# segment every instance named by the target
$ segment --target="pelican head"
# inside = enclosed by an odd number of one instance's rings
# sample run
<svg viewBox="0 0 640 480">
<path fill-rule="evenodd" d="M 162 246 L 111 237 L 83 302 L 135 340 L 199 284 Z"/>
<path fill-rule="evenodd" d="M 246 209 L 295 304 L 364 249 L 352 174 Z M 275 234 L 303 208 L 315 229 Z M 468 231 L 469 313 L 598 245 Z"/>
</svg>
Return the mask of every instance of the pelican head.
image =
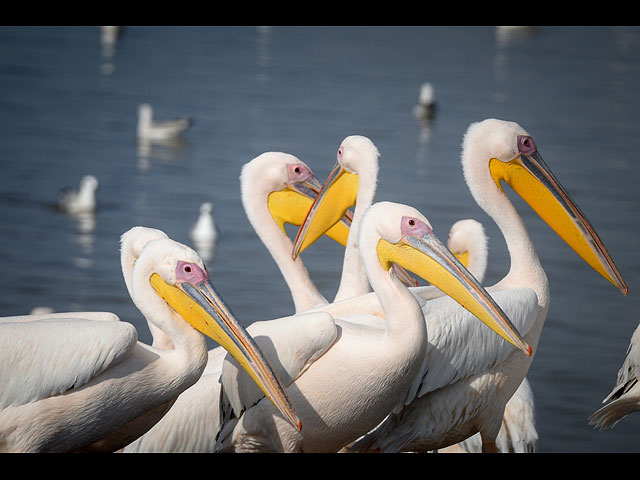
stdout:
<svg viewBox="0 0 640 480">
<path fill-rule="evenodd" d="M 361 199 L 368 204 L 372 203 L 377 179 L 379 152 L 377 148 L 369 138 L 359 135 L 353 135 L 345 138 L 339 148 L 337 154 L 337 162 L 314 202 L 297 234 L 292 255 L 295 258 L 318 239 L 323 234 L 347 214 L 348 209 L 354 206 L 359 195 L 358 188 L 361 176 L 367 176 L 367 184 L 374 186 L 368 193 L 372 197 Z"/>
<path fill-rule="evenodd" d="M 293 155 L 280 152 L 265 152 L 243 166 L 241 177 L 242 200 L 245 206 L 255 197 L 260 201 L 266 198 L 269 211 L 273 219 L 286 236 L 285 224 L 291 224 L 297 226 L 301 225 L 306 215 L 322 186 L 311 170 L 304 162 Z M 327 232 L 326 235 L 345 246 L 349 235 L 350 217 L 349 215 Z"/>
<path fill-rule="evenodd" d="M 516 123 L 493 119 L 488 119 L 471 125 L 467 131 L 463 140 L 462 163 L 466 180 L 473 196 L 479 204 L 487 204 L 484 200 L 492 193 L 488 191 L 495 184 L 503 195 L 501 182 L 505 182 L 528 203 L 539 216 L 581 257 L 593 268 L 626 295 L 628 288 L 600 238 L 593 227 L 543 160 L 531 135 Z"/>
<path fill-rule="evenodd" d="M 450 230 L 447 245 L 448 249 L 470 270 L 479 281 L 482 281 L 487 264 L 488 246 L 486 234 L 483 225 L 479 222 L 473 219 L 463 219 L 454 223 Z"/>
<path fill-rule="evenodd" d="M 142 269 L 142 275 L 149 274 L 149 282 L 155 291 L 180 317 L 194 328 L 219 343 L 243 366 L 265 394 L 293 425 L 300 429 L 301 425 L 294 408 L 279 379 L 255 342 L 242 326 L 236 321 L 213 286 L 209 275 L 203 262 L 195 251 L 184 245 L 167 238 L 147 242 L 136 264 L 135 269 Z M 147 307 L 141 303 L 136 302 L 137 292 L 134 284 L 133 300 L 141 311 Z"/>
<path fill-rule="evenodd" d="M 525 342 L 499 306 L 466 268 L 440 241 L 434 233 L 431 224 L 420 212 L 409 206 L 388 202 L 379 202 L 368 208 L 363 219 L 359 242 L 363 255 L 372 237 L 377 243 L 375 247 L 381 267 L 388 271 L 396 264 L 416 274 L 440 289 L 455 300 L 498 334 L 529 356 L 532 352 L 531 347 Z M 380 237 L 373 237 L 370 232 L 375 230 Z"/>
</svg>

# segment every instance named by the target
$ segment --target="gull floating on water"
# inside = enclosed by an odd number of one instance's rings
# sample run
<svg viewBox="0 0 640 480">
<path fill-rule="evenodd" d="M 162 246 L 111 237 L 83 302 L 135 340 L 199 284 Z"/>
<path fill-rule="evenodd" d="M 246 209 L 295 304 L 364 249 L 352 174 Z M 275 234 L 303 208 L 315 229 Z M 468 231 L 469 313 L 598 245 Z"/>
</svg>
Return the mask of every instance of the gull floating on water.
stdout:
<svg viewBox="0 0 640 480">
<path fill-rule="evenodd" d="M 99 183 L 96 177 L 92 175 L 88 175 L 82 178 L 78 192 L 67 187 L 61 190 L 58 206 L 63 211 L 67 213 L 74 214 L 95 212 L 97 205 L 95 193 L 99 186 Z"/>
<path fill-rule="evenodd" d="M 204 202 L 200 207 L 200 214 L 190 233 L 190 238 L 197 243 L 214 244 L 217 240 L 218 234 L 213 216 L 213 204 L 210 202 Z"/>
<path fill-rule="evenodd" d="M 414 114 L 417 118 L 424 119 L 430 119 L 434 117 L 436 112 L 436 105 L 435 90 L 432 84 L 428 82 L 422 84 L 419 95 L 418 104 L 414 106 Z"/>
<path fill-rule="evenodd" d="M 139 138 L 151 140 L 165 140 L 174 138 L 179 136 L 193 124 L 193 120 L 185 117 L 161 121 L 154 121 L 153 116 L 153 110 L 151 106 L 145 103 L 138 107 L 138 115 L 137 134 Z"/>
</svg>

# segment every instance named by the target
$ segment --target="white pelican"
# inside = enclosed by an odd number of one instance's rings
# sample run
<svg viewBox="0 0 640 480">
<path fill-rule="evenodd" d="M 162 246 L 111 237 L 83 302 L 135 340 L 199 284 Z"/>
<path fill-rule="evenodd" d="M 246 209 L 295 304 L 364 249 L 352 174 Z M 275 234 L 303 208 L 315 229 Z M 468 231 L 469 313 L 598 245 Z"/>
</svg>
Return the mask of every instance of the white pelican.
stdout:
<svg viewBox="0 0 640 480">
<path fill-rule="evenodd" d="M 456 258 L 437 240 L 427 220 L 415 208 L 387 202 L 371 205 L 361 220 L 358 247 L 369 281 L 387 317 L 381 325 L 379 316 L 370 324 L 358 314 L 337 318 L 328 316 L 324 326 L 317 325 L 312 337 L 317 341 L 324 337 L 330 340 L 329 347 L 320 357 L 304 366 L 287 389 L 304 426 L 302 432 L 291 429 L 263 399 L 253 405 L 245 400 L 230 398 L 236 412 L 244 410 L 233 429 L 230 421 L 220 435 L 219 451 L 238 451 L 335 452 L 373 428 L 405 397 L 413 379 L 422 365 L 427 338 L 427 332 L 420 305 L 395 272 L 394 263 L 408 268 L 458 300 L 499 334 L 509 339 L 523 351 L 529 353 L 529 346 L 524 343 L 504 314 Z M 303 328 L 295 328 L 303 315 L 259 323 L 267 340 L 273 342 L 278 358 L 294 356 L 299 349 L 310 350 L 309 335 L 300 340 Z M 242 392 L 245 384 L 232 362 L 225 362 L 222 376 L 223 390 L 229 393 Z M 258 342 L 261 337 L 253 332 Z"/>
<path fill-rule="evenodd" d="M 193 124 L 193 120 L 189 118 L 179 118 L 161 121 L 154 121 L 153 116 L 153 110 L 151 106 L 145 103 L 138 106 L 138 115 L 137 134 L 139 139 L 154 140 L 164 140 L 173 139 L 179 136 Z"/>
<path fill-rule="evenodd" d="M 509 400 L 506 405 L 501 427 L 496 440 L 497 450 L 503 453 L 534 453 L 538 436 L 535 424 L 535 416 L 534 395 L 526 376 L 513 396 Z M 486 271 L 488 255 L 488 248 L 487 239 L 484 228 L 481 223 L 473 219 L 464 219 L 456 222 L 450 229 L 447 247 L 464 264 L 481 284 Z M 460 443 L 438 451 L 441 452 L 456 452 L 479 453 L 483 450 L 481 437 L 478 433 Z"/>
<path fill-rule="evenodd" d="M 496 451 L 495 441 L 502 421 L 505 405 L 525 377 L 533 357 L 525 357 L 478 325 L 469 314 L 445 297 L 433 298 L 433 287 L 417 287 L 412 292 L 423 299 L 422 306 L 429 334 L 429 346 L 426 351 L 425 368 L 416 379 L 402 411 L 393 414 L 375 431 L 354 445 L 354 451 L 432 451 L 459 442 L 478 432 L 482 435 L 483 451 Z M 490 119 L 470 125 L 463 142 L 462 162 L 465 178 L 475 200 L 496 222 L 504 236 L 511 259 L 511 270 L 502 280 L 488 290 L 535 351 L 549 306 L 548 282 L 522 220 L 502 189 L 501 180 L 507 183 L 530 204 L 539 215 L 593 268 L 626 294 L 627 287 L 597 234 L 543 161 L 531 136 L 516 123 Z M 353 188 L 353 176 L 344 165 L 339 165 L 325 185 L 326 190 L 320 193 L 313 208 L 323 211 L 315 216 L 326 219 L 312 228 L 306 224 L 301 227 L 303 234 L 300 244 L 305 245 L 304 229 L 314 230 L 314 236 L 331 226 L 331 221 L 353 202 L 353 192 L 343 190 Z M 377 313 L 375 297 L 365 296 L 339 303 L 343 310 L 352 309 Z M 459 348 L 472 337 L 479 348 Z M 334 208 L 333 216 L 319 207 L 320 202 Z"/>
<path fill-rule="evenodd" d="M 618 373 L 616 385 L 611 392 L 603 401 L 603 403 L 610 402 L 591 415 L 588 423 L 601 430 L 612 428 L 627 415 L 636 411 L 640 411 L 640 384 L 637 383 L 640 376 L 640 326 L 638 326 L 633 334 L 627 351 L 627 355 L 624 362 Z"/>
<path fill-rule="evenodd" d="M 328 303 L 322 294 L 318 291 L 301 259 L 294 261 L 291 257 L 292 242 L 286 234 L 285 224 L 301 225 L 321 185 L 307 165 L 295 156 L 280 152 L 265 152 L 243 166 L 240 178 L 243 207 L 248 218 L 255 231 L 276 262 L 290 290 L 296 312 Z M 168 413 L 147 433 L 125 448 L 124 452 L 212 452 L 224 420 L 219 414 L 220 402 L 220 375 L 226 351 L 219 347 L 210 350 L 206 369 L 195 385 L 191 387 L 181 395 Z M 122 256 L 124 272 L 130 270 L 146 242 L 166 235 L 158 230 L 145 229 L 145 233 L 139 231 L 137 242 L 123 243 Z M 295 376 L 307 359 L 303 357 L 282 357 L 273 365 L 280 378 Z M 325 320 L 324 313 L 313 316 L 305 316 L 295 328 L 308 324 L 308 334 L 314 348 L 327 348 L 328 344 L 315 347 L 320 341 L 325 342 L 320 331 L 317 335 L 319 342 L 314 339 L 314 322 Z M 345 246 L 349 235 L 350 217 L 346 217 L 326 233 L 329 237 Z M 153 345 L 171 349 L 170 339 L 149 323 L 154 340 Z M 261 335 L 260 322 L 248 327 L 248 331 Z M 267 341 L 262 347 L 265 352 L 273 351 L 272 341 Z"/>
<path fill-rule="evenodd" d="M 0 371 L 0 450 L 10 452 L 65 452 L 117 450 L 149 429 L 165 412 L 180 393 L 194 383 L 202 373 L 206 362 L 206 342 L 200 332 L 212 337 L 230 351 L 283 410 L 286 417 L 299 428 L 299 420 L 282 387 L 256 345 L 243 329 L 225 314 L 223 305 L 216 295 L 203 263 L 192 249 L 164 237 L 147 243 L 137 260 L 130 281 L 133 301 L 146 318 L 171 339 L 174 348 L 168 350 L 151 347 L 137 341 L 137 333 L 132 324 L 121 321 L 112 313 L 87 312 L 7 317 L 0 319 L 0 357 L 3 367 Z"/>
<path fill-rule="evenodd" d="M 426 82 L 421 85 L 418 102 L 414 107 L 413 111 L 415 116 L 420 119 L 430 119 L 435 116 L 437 105 L 436 106 L 435 89 L 431 83 Z"/>
<path fill-rule="evenodd" d="M 71 214 L 76 214 L 91 213 L 95 211 L 97 206 L 96 197 L 96 192 L 99 186 L 99 183 L 96 177 L 92 175 L 86 175 L 81 180 L 78 191 L 67 188 L 61 190 L 59 198 L 58 207 L 64 212 Z"/>
</svg>

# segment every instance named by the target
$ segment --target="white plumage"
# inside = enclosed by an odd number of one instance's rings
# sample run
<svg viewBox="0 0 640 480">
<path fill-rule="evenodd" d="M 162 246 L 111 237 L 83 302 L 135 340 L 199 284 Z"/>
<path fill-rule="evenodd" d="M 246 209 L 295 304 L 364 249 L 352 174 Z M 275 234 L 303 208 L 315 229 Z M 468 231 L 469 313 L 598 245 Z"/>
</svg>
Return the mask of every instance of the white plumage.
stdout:
<svg viewBox="0 0 640 480">
<path fill-rule="evenodd" d="M 218 238 L 218 234 L 213 215 L 213 204 L 210 202 L 205 202 L 201 204 L 198 218 L 195 223 L 190 232 L 190 237 L 195 243 L 210 244 L 215 244 Z"/>
<path fill-rule="evenodd" d="M 8 452 L 52 452 L 115 451 L 144 433 L 166 412 L 178 395 L 196 381 L 205 367 L 207 350 L 204 338 L 194 327 L 217 337 L 217 330 L 202 327 L 199 322 L 208 317 L 193 311 L 189 298 L 205 306 L 203 287 L 209 280 L 202 262 L 194 251 L 167 238 L 147 242 L 130 272 L 123 272 L 135 304 L 148 321 L 171 341 L 171 349 L 156 348 L 138 342 L 136 329 L 132 324 L 120 321 L 115 314 L 104 312 L 79 312 L 7 317 L 0 319 L 0 406 L 0 448 Z M 184 311 L 185 301 L 191 310 L 182 317 L 175 311 Z M 173 289 L 183 289 L 186 293 L 174 296 Z M 212 325 L 218 324 L 216 319 L 208 318 Z M 127 233 L 134 235 L 135 229 Z"/>
<path fill-rule="evenodd" d="M 526 377 L 506 405 L 501 427 L 496 440 L 497 451 L 504 453 L 534 453 L 538 436 L 535 424 L 535 415 L 534 394 Z M 471 273 L 481 282 L 484 278 L 488 257 L 488 243 L 484 228 L 481 223 L 473 219 L 464 219 L 458 221 L 451 227 L 448 242 L 448 247 L 468 268 Z M 482 442 L 481 435 L 477 433 L 464 441 L 439 451 L 444 453 L 451 452 L 482 453 Z"/>
<path fill-rule="evenodd" d="M 434 86 L 430 82 L 426 82 L 421 85 L 418 101 L 413 110 L 414 114 L 417 118 L 425 120 L 433 118 L 436 113 L 437 106 Z"/>
<path fill-rule="evenodd" d="M 276 263 L 290 289 L 296 313 L 328 302 L 317 289 L 301 259 L 293 260 L 291 256 L 292 243 L 285 231 L 285 224 L 300 225 L 321 186 L 308 166 L 295 156 L 280 152 L 265 152 L 244 165 L 240 177 L 242 201 L 247 218 Z M 225 419 L 231 412 L 220 412 L 229 405 L 220 403 L 220 376 L 226 351 L 220 347 L 209 350 L 207 366 L 197 383 L 182 394 L 165 417 L 146 434 L 125 448 L 125 452 L 212 452 Z M 313 355 L 323 351 L 334 341 L 334 327 L 324 332 L 320 329 L 325 326 L 326 314 L 295 318 L 291 326 L 309 339 L 301 348 L 312 353 L 288 356 L 281 354 L 290 347 L 287 343 L 275 349 L 271 339 L 264 336 L 260 321 L 247 328 L 267 356 L 276 360 L 273 364 L 280 379 L 295 377 Z M 342 223 L 327 235 L 345 245 L 349 233 L 348 226 Z M 138 245 L 122 257 L 127 265 L 133 265 L 143 245 Z M 151 325 L 155 345 L 169 344 L 165 336 Z M 227 393 L 235 398 L 239 395 L 228 384 Z M 148 231 L 147 241 L 163 233 Z M 250 380 L 243 378 L 248 384 L 241 387 L 243 391 L 250 387 Z M 263 394 L 256 390 L 253 394 L 260 398 Z"/>
<path fill-rule="evenodd" d="M 181 118 L 159 121 L 153 119 L 153 110 L 151 105 L 145 103 L 138 106 L 138 115 L 137 134 L 138 138 L 145 140 L 168 140 L 178 137 L 184 132 L 193 124 L 193 120 L 189 118 Z"/>
<path fill-rule="evenodd" d="M 500 180 L 507 182 L 534 207 L 547 223 L 562 233 L 562 238 L 600 273 L 626 294 L 626 286 L 594 230 L 543 162 L 530 135 L 516 123 L 491 119 L 470 125 L 463 142 L 462 163 L 466 181 L 476 202 L 495 220 L 504 236 L 510 254 L 511 266 L 508 275 L 488 290 L 535 352 L 549 305 L 548 282 L 525 227 L 513 206 L 501 189 Z M 495 442 L 502 422 L 505 405 L 522 382 L 534 357 L 525 357 L 503 341 L 477 327 L 466 313 L 456 306 L 441 304 L 448 299 L 437 299 L 425 302 L 423 308 L 429 333 L 429 347 L 426 353 L 428 367 L 416 380 L 416 387 L 402 410 L 392 415 L 374 432 L 353 446 L 355 451 L 428 451 L 442 448 L 461 441 L 478 432 L 482 435 L 483 451 L 495 451 Z M 424 286 L 413 290 L 418 295 L 428 292 Z"/>
<path fill-rule="evenodd" d="M 92 175 L 86 175 L 81 180 L 78 191 L 67 188 L 61 190 L 59 198 L 58 207 L 63 211 L 70 214 L 76 214 L 91 213 L 95 211 L 97 207 L 96 192 L 99 187 L 99 183 L 96 177 Z"/>
<path fill-rule="evenodd" d="M 413 378 L 422 365 L 422 353 L 426 347 L 426 330 L 421 311 L 415 298 L 393 272 L 384 270 L 393 263 L 408 263 L 404 257 L 382 262 L 386 256 L 379 250 L 389 243 L 391 252 L 407 252 L 405 238 L 433 239 L 431 228 L 425 218 L 411 207 L 384 202 L 371 206 L 362 220 L 358 246 L 369 280 L 386 315 L 386 321 L 366 315 L 326 318 L 324 329 L 317 329 L 313 339 L 317 341 L 317 334 L 325 331 L 329 340 L 333 334 L 336 341 L 313 363 L 305 364 L 306 370 L 302 371 L 288 388 L 304 426 L 302 432 L 295 432 L 287 426 L 263 400 L 250 407 L 251 403 L 239 402 L 234 410 L 246 409 L 231 432 L 231 421 L 221 435 L 220 451 L 337 451 L 377 425 L 404 398 Z M 305 314 L 291 318 L 260 322 L 268 339 L 275 343 L 279 358 L 292 354 L 312 338 L 299 339 L 299 330 L 293 327 Z M 236 370 L 225 363 L 222 376 L 224 389 L 232 382 L 232 391 L 237 392 Z M 412 257 L 413 268 L 425 274 L 425 270 L 419 257 Z M 410 235 L 407 230 L 415 227 L 420 234 Z M 433 258 L 448 251 L 443 246 Z M 466 270 L 457 262 L 459 273 Z M 417 240 L 406 240 L 412 245 Z"/>
<path fill-rule="evenodd" d="M 640 410 L 640 385 L 638 381 L 640 378 L 640 326 L 638 326 L 633 334 L 627 351 L 627 355 L 618 373 L 616 384 L 609 395 L 603 401 L 603 403 L 610 402 L 591 415 L 589 419 L 589 423 L 598 429 L 603 430 L 613 427 L 627 415 Z"/>
</svg>

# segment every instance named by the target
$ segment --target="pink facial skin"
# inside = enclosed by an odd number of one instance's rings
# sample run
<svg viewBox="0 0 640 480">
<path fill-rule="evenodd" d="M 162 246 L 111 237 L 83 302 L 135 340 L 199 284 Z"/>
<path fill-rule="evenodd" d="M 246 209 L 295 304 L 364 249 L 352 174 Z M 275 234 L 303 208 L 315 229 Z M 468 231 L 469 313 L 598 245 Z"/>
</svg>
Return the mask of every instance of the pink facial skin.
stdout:
<svg viewBox="0 0 640 480">
<path fill-rule="evenodd" d="M 176 270 L 176 280 L 179 282 L 186 282 L 191 284 L 196 285 L 201 282 L 207 280 L 209 277 L 208 273 L 201 268 L 197 265 L 189 262 L 179 261 Z"/>
<path fill-rule="evenodd" d="M 537 151 L 537 147 L 531 136 L 520 135 L 517 137 L 517 141 L 519 152 L 525 154 L 531 154 Z"/>
<path fill-rule="evenodd" d="M 415 237 L 421 238 L 425 235 L 433 233 L 433 229 L 428 225 L 424 222 L 418 219 L 413 217 L 403 216 L 401 222 L 401 231 L 402 235 L 409 235 Z"/>
<path fill-rule="evenodd" d="M 310 169 L 306 166 L 302 164 L 287 164 L 288 177 L 290 182 L 302 182 L 307 180 L 313 176 L 313 174 Z"/>
</svg>

